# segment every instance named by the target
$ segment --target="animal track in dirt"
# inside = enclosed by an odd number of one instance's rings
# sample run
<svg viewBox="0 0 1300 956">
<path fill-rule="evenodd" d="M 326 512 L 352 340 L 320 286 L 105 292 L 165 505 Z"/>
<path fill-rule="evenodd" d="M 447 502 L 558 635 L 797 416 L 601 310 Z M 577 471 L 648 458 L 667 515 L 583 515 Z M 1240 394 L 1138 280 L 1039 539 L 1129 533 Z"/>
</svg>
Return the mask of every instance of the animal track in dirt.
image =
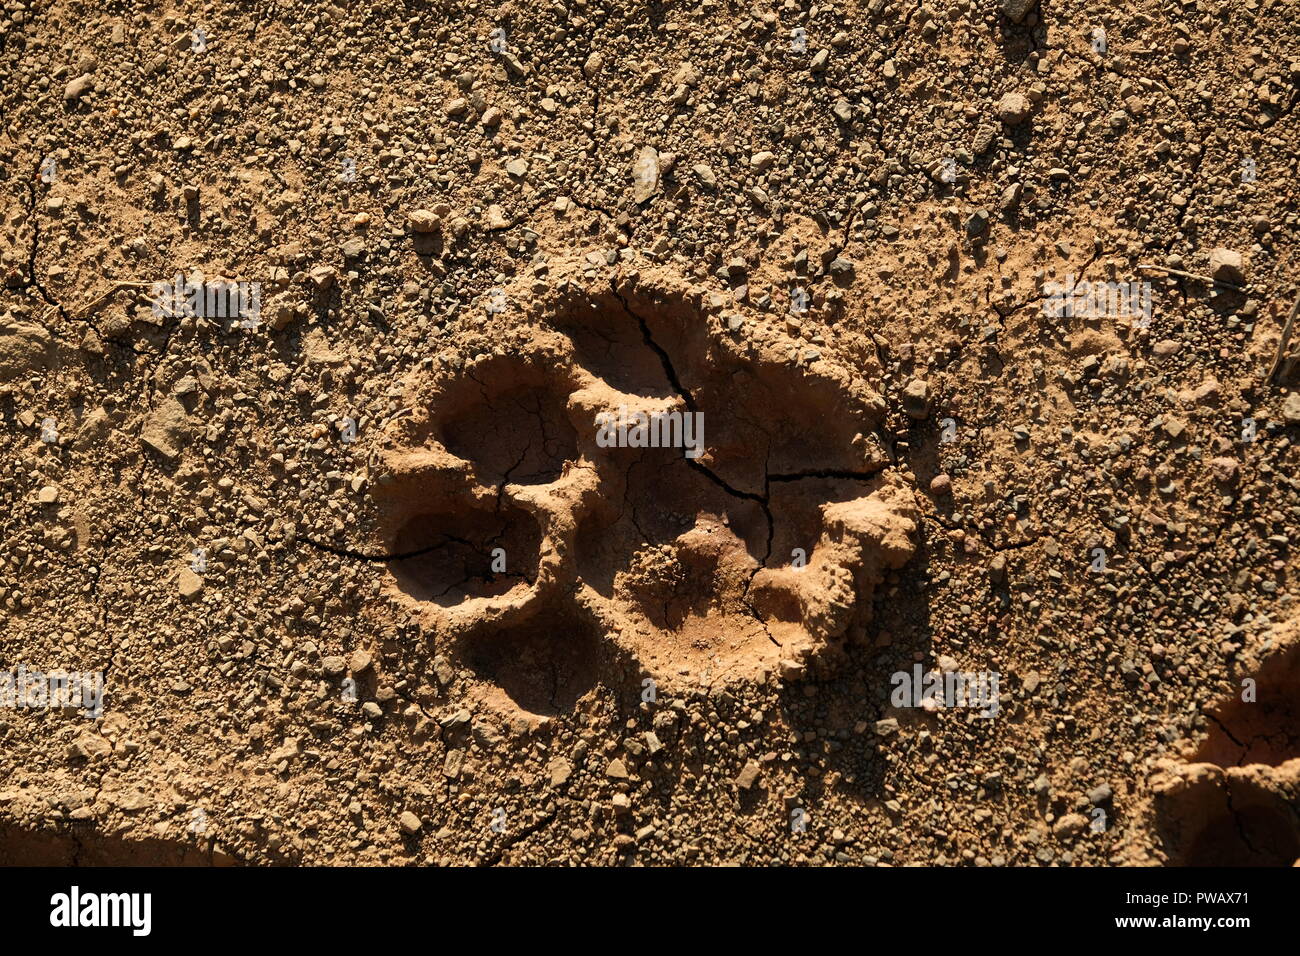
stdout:
<svg viewBox="0 0 1300 956">
<path fill-rule="evenodd" d="M 728 334 L 681 282 L 639 280 L 624 287 L 574 282 L 509 321 L 509 347 L 454 368 L 444 363 L 410 382 L 408 404 L 415 410 L 384 454 L 388 475 L 377 489 L 389 552 L 418 555 L 390 562 L 394 591 L 436 642 L 455 647 L 460 659 L 516 707 L 534 714 L 566 709 L 599 681 L 639 688 L 643 673 L 663 681 L 761 677 L 779 661 L 812 656 L 869 623 L 871 594 L 886 572 L 909 560 L 918 526 L 912 490 L 896 477 L 881 474 L 890 460 L 880 433 L 885 403 L 859 378 L 830 361 L 799 362 L 797 343 L 780 333 Z M 622 409 L 629 415 L 698 415 L 703 428 L 698 457 L 687 457 L 682 447 L 622 447 L 598 440 L 600 415 Z"/>
<path fill-rule="evenodd" d="M 1210 734 L 1185 764 L 1170 764 L 1154 781 L 1158 826 L 1174 862 L 1186 865 L 1209 866 L 1290 866 L 1300 859 L 1300 627 L 1293 625 L 1279 630 L 1279 645 L 1253 673 L 1255 700 L 1244 700 L 1240 691 L 1209 712 Z"/>
</svg>

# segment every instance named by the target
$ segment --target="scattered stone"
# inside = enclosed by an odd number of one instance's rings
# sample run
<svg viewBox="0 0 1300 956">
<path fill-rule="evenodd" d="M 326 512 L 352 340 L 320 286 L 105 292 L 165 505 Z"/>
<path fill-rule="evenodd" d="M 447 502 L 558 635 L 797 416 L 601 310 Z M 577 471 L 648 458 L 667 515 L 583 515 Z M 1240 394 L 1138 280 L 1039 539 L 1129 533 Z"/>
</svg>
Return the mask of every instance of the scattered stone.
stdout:
<svg viewBox="0 0 1300 956">
<path fill-rule="evenodd" d="M 990 212 L 984 208 L 977 208 L 968 219 L 965 228 L 967 235 L 973 238 L 984 234 L 988 229 L 991 219 Z"/>
<path fill-rule="evenodd" d="M 929 400 L 929 387 L 927 382 L 921 379 L 913 378 L 906 385 L 903 391 L 902 398 L 904 412 L 911 418 L 915 420 L 924 420 L 930 415 Z"/>
<path fill-rule="evenodd" d="M 189 439 L 186 410 L 179 400 L 174 397 L 167 397 L 146 418 L 140 437 L 142 443 L 170 461 L 176 460 L 182 453 Z"/>
<path fill-rule="evenodd" d="M 450 731 L 454 731 L 464 727 L 470 724 L 472 716 L 467 708 L 461 708 L 442 720 L 441 726 Z"/>
<path fill-rule="evenodd" d="M 415 814 L 408 810 L 402 812 L 399 818 L 399 827 L 404 834 L 409 836 L 418 833 L 424 825 L 422 820 Z"/>
<path fill-rule="evenodd" d="M 441 229 L 441 220 L 432 211 L 425 209 L 416 209 L 409 214 L 408 223 L 413 232 L 424 234 L 435 233 Z"/>
<path fill-rule="evenodd" d="M 750 759 L 741 770 L 735 781 L 737 787 L 743 790 L 749 790 L 756 782 L 761 772 L 761 766 L 757 761 Z"/>
<path fill-rule="evenodd" d="M 47 331 L 38 325 L 0 319 L 0 382 L 8 382 L 48 368 L 54 354 L 53 340 Z"/>
<path fill-rule="evenodd" d="M 1007 125 L 1014 126 L 1022 124 L 1030 117 L 1032 110 L 1032 105 L 1028 97 L 1017 91 L 1012 91 L 1005 94 L 997 104 L 997 116 Z"/>
<path fill-rule="evenodd" d="M 1087 795 L 1090 802 L 1093 806 L 1099 806 L 1104 805 L 1110 802 L 1113 796 L 1112 788 L 1107 784 L 1102 784 L 1088 791 Z"/>
<path fill-rule="evenodd" d="M 1281 411 L 1284 421 L 1289 425 L 1300 424 L 1300 392 L 1292 392 L 1283 402 Z"/>
<path fill-rule="evenodd" d="M 1239 473 L 1240 466 L 1238 460 L 1228 457 L 1215 457 L 1208 462 L 1208 466 L 1214 479 L 1218 482 L 1225 485 L 1231 485 L 1236 483 Z M 1296 410 L 1298 416 L 1300 416 L 1300 403 L 1298 403 Z"/>
<path fill-rule="evenodd" d="M 459 778 L 463 769 L 464 759 L 464 751 L 458 749 L 448 750 L 444 763 L 443 773 L 446 778 L 454 780 Z"/>
<path fill-rule="evenodd" d="M 853 276 L 856 267 L 852 261 L 842 257 L 836 257 L 829 265 L 828 270 L 833 277 L 840 278 L 848 278 Z"/>
<path fill-rule="evenodd" d="M 287 327 L 298 315 L 298 311 L 292 303 L 284 299 L 270 303 L 263 308 L 263 316 L 266 320 L 269 327 L 275 331 L 280 331 Z"/>
<path fill-rule="evenodd" d="M 555 757 L 548 765 L 547 770 L 549 778 L 549 783 L 552 788 L 561 786 L 568 781 L 573 771 L 573 765 L 563 757 Z"/>
<path fill-rule="evenodd" d="M 73 757 L 87 760 L 91 760 L 109 757 L 112 752 L 112 747 L 108 740 L 93 731 L 87 729 L 81 731 L 69 746 L 69 754 Z"/>
<path fill-rule="evenodd" d="M 528 69 L 518 58 L 513 51 L 507 49 L 497 54 L 499 58 L 505 67 L 508 74 L 512 79 L 522 79 L 526 77 L 528 73 Z"/>
<path fill-rule="evenodd" d="M 308 274 L 309 279 L 314 287 L 320 292 L 335 286 L 337 279 L 337 272 L 332 266 L 321 265 L 311 269 Z"/>
<path fill-rule="evenodd" d="M 68 101 L 77 101 L 94 89 L 94 80 L 91 74 L 85 73 L 69 81 L 66 85 L 64 91 L 64 98 Z"/>
<path fill-rule="evenodd" d="M 652 147 L 644 145 L 638 154 L 633 166 L 633 199 L 638 204 L 643 204 L 658 192 L 659 187 L 660 167 L 659 153 Z"/>
<path fill-rule="evenodd" d="M 805 667 L 803 663 L 789 659 L 783 659 L 778 662 L 778 668 L 782 678 L 788 681 L 793 681 L 802 679 L 805 673 Z"/>
<path fill-rule="evenodd" d="M 1054 823 L 1052 829 L 1054 834 L 1058 839 L 1071 840 L 1081 834 L 1088 824 L 1088 819 L 1079 813 L 1070 813 L 1063 816 Z"/>
<path fill-rule="evenodd" d="M 1033 9 L 1037 6 L 1038 0 L 1000 0 L 1000 10 L 1013 23 L 1020 24 Z"/>
<path fill-rule="evenodd" d="M 203 579 L 189 567 L 185 567 L 180 572 L 178 584 L 179 595 L 185 600 L 192 600 L 198 597 L 203 589 Z"/>
<path fill-rule="evenodd" d="M 1210 275 L 1217 281 L 1239 286 L 1244 286 L 1247 282 L 1243 258 L 1240 253 L 1226 248 L 1219 247 L 1214 249 L 1210 253 L 1209 261 Z"/>
</svg>

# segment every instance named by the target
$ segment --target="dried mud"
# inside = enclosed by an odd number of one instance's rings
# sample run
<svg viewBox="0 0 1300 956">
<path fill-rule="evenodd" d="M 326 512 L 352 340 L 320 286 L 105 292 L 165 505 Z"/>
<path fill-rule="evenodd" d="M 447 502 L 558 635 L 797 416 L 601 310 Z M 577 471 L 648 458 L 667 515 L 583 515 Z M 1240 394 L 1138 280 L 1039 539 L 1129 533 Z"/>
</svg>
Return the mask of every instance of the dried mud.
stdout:
<svg viewBox="0 0 1300 956">
<path fill-rule="evenodd" d="M 0 3 L 0 668 L 103 674 L 103 714 L 66 706 L 0 707 L 0 865 L 1293 865 L 1300 857 L 1300 656 L 1293 543 L 1300 532 L 1300 398 L 1287 318 L 1297 297 L 1300 63 L 1293 6 L 1282 1 L 1106 4 L 879 0 L 841 5 L 410 4 L 381 0 L 343 5 Z M 1069 280 L 1105 290 L 1149 281 L 1150 315 L 1052 312 L 1050 290 Z M 255 285 L 255 312 L 158 308 L 158 282 Z M 899 679 L 995 675 L 996 707 L 898 697 Z M 673 448 L 601 437 L 602 414 L 679 425 Z"/>
</svg>

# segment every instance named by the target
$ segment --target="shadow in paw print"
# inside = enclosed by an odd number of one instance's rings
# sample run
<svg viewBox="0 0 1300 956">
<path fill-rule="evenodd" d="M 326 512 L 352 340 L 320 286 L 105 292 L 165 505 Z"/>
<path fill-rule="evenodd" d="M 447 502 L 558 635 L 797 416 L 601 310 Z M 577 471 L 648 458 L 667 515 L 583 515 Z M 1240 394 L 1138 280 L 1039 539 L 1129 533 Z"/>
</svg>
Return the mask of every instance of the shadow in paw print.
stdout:
<svg viewBox="0 0 1300 956">
<path fill-rule="evenodd" d="M 1294 796 L 1300 788 L 1300 641 L 1294 640 L 1294 630 L 1280 649 L 1267 658 L 1255 674 L 1255 700 L 1243 700 L 1240 690 L 1209 713 L 1210 733 L 1188 763 L 1174 768 L 1156 788 L 1156 826 L 1173 864 L 1193 866 L 1290 866 L 1300 859 L 1300 806 Z"/>
<path fill-rule="evenodd" d="M 565 412 L 565 396 L 545 386 L 518 385 L 498 391 L 494 385 L 484 389 L 483 402 L 467 407 L 443 424 L 441 437 L 449 452 L 475 464 L 481 480 L 492 483 L 541 484 L 552 482 L 561 474 L 564 463 L 577 458 L 576 433 Z"/>
<path fill-rule="evenodd" d="M 1264 804 L 1247 805 L 1237 811 L 1227 808 L 1211 813 L 1179 863 L 1188 866 L 1227 867 L 1262 866 L 1290 867 L 1300 856 L 1300 840 L 1297 836 L 1295 818 L 1278 807 Z"/>
<path fill-rule="evenodd" d="M 404 521 L 393 540 L 392 553 L 407 556 L 391 562 L 389 566 L 400 588 L 413 599 L 451 606 L 470 598 L 491 597 L 505 594 L 522 581 L 531 582 L 536 576 L 541 533 L 531 515 L 519 508 L 462 505 L 452 510 L 420 510 Z"/>
<path fill-rule="evenodd" d="M 817 374 L 789 360 L 789 353 L 776 351 L 760 356 L 731 340 L 712 337 L 698 314 L 684 299 L 632 296 L 626 303 L 615 296 L 600 297 L 567 312 L 552 323 L 570 340 L 579 364 L 621 393 L 645 399 L 680 397 L 684 410 L 701 414 L 707 455 L 695 464 L 708 469 L 716 483 L 742 495 L 765 496 L 770 481 L 793 480 L 818 472 L 867 477 L 887 464 L 878 443 L 883 403 L 835 373 Z"/>
<path fill-rule="evenodd" d="M 823 531 L 823 505 L 854 500 L 861 497 L 870 486 L 858 481 L 817 478 L 813 477 L 790 483 L 772 483 L 769 498 L 769 503 L 773 519 L 770 553 L 763 565 L 769 567 L 789 566 L 796 558 L 796 551 L 802 551 L 805 558 L 812 553 Z"/>
<path fill-rule="evenodd" d="M 1255 676 L 1255 700 L 1248 702 L 1237 695 L 1210 714 L 1210 734 L 1194 759 L 1225 767 L 1249 764 L 1279 765 L 1300 756 L 1300 643 L 1269 657 Z"/>
<path fill-rule="evenodd" d="M 1157 829 L 1173 866 L 1290 866 L 1300 858 L 1300 817 L 1291 795 L 1293 783 L 1277 779 L 1266 767 L 1221 769 L 1205 764 L 1190 764 L 1156 793 Z"/>
<path fill-rule="evenodd" d="M 551 716 L 570 711 L 581 697 L 595 687 L 609 653 L 598 625 L 576 607 L 548 604 L 524 622 L 504 627 L 487 626 L 462 641 L 459 650 L 460 657 L 474 673 L 521 710 L 540 716 Z"/>
<path fill-rule="evenodd" d="M 646 343 L 643 330 L 634 318 L 620 307 L 611 296 L 602 309 L 595 309 L 588 304 L 560 317 L 554 324 L 571 342 L 578 361 L 583 367 L 620 392 L 655 398 L 667 398 L 675 394 L 660 359 Z"/>
<path fill-rule="evenodd" d="M 764 495 L 776 483 L 800 481 L 817 474 L 868 477 L 885 463 L 881 458 L 869 462 L 864 433 L 869 436 L 877 425 L 831 383 L 811 379 L 793 366 L 768 365 L 761 368 L 739 363 L 735 368 L 686 367 L 682 375 L 683 385 L 706 416 L 706 436 L 711 447 L 711 466 L 718 476 L 740 492 Z"/>
</svg>

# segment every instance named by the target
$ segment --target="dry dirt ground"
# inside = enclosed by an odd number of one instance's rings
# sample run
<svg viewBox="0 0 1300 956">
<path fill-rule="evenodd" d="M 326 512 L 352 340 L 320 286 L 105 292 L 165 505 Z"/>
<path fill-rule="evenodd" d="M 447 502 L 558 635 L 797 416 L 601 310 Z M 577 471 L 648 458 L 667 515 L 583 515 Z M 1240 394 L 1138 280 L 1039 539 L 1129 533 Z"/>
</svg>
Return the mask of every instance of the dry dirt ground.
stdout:
<svg viewBox="0 0 1300 956">
<path fill-rule="evenodd" d="M 1292 0 L 682 2 L 136 4 L 0 1 L 0 671 L 103 673 L 101 716 L 64 706 L 0 706 L 0 863 L 1113 865 L 1215 863 L 1290 865 L 1300 856 L 1300 616 L 1295 605 L 1300 401 L 1291 361 L 1270 375 L 1298 289 L 1300 29 Z M 601 442 L 595 418 L 616 408 L 700 417 L 702 454 Z M 242 316 L 159 307 L 156 283 L 180 276 L 255 285 L 260 305 Z M 1052 315 L 1050 283 L 1150 282 L 1150 317 L 1108 310 Z M 899 704 L 896 673 L 994 677 L 994 707 Z"/>
</svg>

